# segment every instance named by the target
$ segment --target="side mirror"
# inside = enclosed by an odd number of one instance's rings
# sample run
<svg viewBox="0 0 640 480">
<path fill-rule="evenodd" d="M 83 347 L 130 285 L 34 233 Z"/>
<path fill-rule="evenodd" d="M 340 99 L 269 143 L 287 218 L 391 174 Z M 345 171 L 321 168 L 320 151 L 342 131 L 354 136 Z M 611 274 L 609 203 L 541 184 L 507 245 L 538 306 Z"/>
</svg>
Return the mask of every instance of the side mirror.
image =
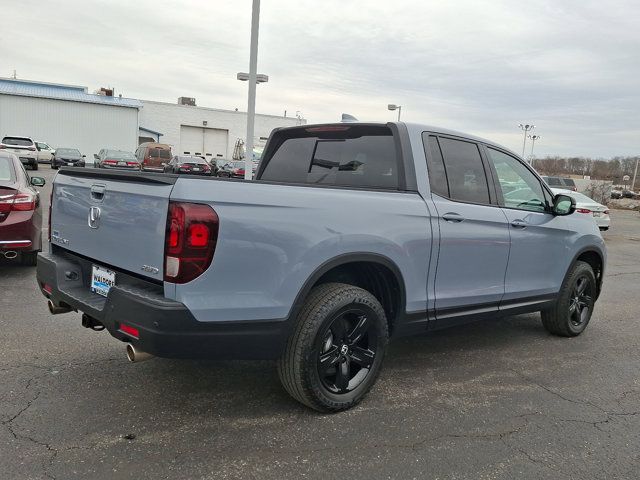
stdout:
<svg viewBox="0 0 640 480">
<path fill-rule="evenodd" d="M 30 181 L 31 185 L 39 187 L 43 187 L 46 183 L 45 179 L 41 177 L 31 177 Z"/>
<path fill-rule="evenodd" d="M 86 155 L 82 155 L 82 158 L 86 158 Z"/>
<path fill-rule="evenodd" d="M 569 215 L 575 212 L 576 207 L 576 203 L 574 198 L 568 195 L 563 194 L 559 194 L 554 197 L 554 201 L 552 210 L 555 215 L 560 216 Z"/>
</svg>

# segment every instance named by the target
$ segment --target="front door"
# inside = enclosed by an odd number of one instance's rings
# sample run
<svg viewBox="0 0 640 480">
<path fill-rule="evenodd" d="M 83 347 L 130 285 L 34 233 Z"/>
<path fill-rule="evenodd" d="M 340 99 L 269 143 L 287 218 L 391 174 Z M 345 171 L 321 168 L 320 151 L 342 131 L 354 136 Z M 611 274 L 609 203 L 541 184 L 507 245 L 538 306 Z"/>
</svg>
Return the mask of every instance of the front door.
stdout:
<svg viewBox="0 0 640 480">
<path fill-rule="evenodd" d="M 491 190 L 486 167 L 481 157 L 478 144 L 461 139 L 424 134 L 431 191 L 431 199 L 438 215 L 439 235 L 439 247 L 434 287 L 437 326 L 464 321 L 471 315 L 476 316 L 485 313 L 489 316 L 497 310 L 504 293 L 504 278 L 508 260 L 510 243 L 508 225 L 504 213 L 495 203 L 495 192 Z"/>
<path fill-rule="evenodd" d="M 511 251 L 505 279 L 505 295 L 503 301 L 504 308 L 524 303 L 538 302 L 542 303 L 549 300 L 559 291 L 569 262 L 568 239 L 571 234 L 563 217 L 553 215 L 550 208 L 551 196 L 531 170 L 522 161 L 507 153 L 491 147 L 486 147 L 487 157 L 497 179 L 498 198 L 508 221 L 511 239 Z"/>
</svg>

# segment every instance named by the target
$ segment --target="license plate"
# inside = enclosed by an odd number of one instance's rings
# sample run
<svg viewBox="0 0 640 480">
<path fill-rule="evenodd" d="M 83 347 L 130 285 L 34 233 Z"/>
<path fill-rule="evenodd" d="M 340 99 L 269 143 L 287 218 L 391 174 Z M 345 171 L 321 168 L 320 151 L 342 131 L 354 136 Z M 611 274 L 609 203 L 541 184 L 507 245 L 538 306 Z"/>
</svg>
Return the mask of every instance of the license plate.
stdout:
<svg viewBox="0 0 640 480">
<path fill-rule="evenodd" d="M 100 266 L 94 265 L 92 267 L 91 287 L 90 288 L 92 292 L 106 297 L 111 287 L 115 285 L 115 272 Z"/>
<path fill-rule="evenodd" d="M 120 162 L 120 161 L 116 164 L 119 166 L 126 166 L 126 162 Z"/>
<path fill-rule="evenodd" d="M 593 212 L 593 216 L 596 217 L 601 217 L 602 215 L 602 213 L 600 212 Z"/>
<path fill-rule="evenodd" d="M 193 168 L 193 171 L 200 171 L 200 168 Z"/>
<path fill-rule="evenodd" d="M 67 162 L 66 165 L 68 166 L 72 166 L 75 165 L 71 162 Z"/>
</svg>

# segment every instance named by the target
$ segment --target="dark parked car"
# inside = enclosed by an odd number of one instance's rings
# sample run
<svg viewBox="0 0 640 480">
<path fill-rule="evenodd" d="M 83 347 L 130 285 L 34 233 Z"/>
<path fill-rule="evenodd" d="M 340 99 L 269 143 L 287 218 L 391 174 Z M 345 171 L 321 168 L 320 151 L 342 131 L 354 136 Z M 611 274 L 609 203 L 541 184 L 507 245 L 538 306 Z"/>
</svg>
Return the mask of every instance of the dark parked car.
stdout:
<svg viewBox="0 0 640 480">
<path fill-rule="evenodd" d="M 16 155 L 21 163 L 30 167 L 34 170 L 38 170 L 38 156 L 35 142 L 30 137 L 12 136 L 5 136 L 0 143 L 0 149 Z"/>
<path fill-rule="evenodd" d="M 573 191 L 577 191 L 576 185 L 573 179 L 569 178 L 560 177 L 552 176 L 543 176 L 541 177 L 550 187 L 554 188 L 565 189 Z"/>
<path fill-rule="evenodd" d="M 44 186 L 45 180 L 39 177 L 29 177 L 19 159 L 14 154 L 6 152 L 0 152 L 0 255 L 10 259 L 21 255 L 21 262 L 25 265 L 36 266 L 37 252 L 41 251 L 42 241 L 41 237 L 42 221 L 42 215 L 39 194 L 34 186 Z"/>
<path fill-rule="evenodd" d="M 99 168 L 134 170 L 140 170 L 140 164 L 133 152 L 111 149 L 102 149 L 98 154 L 94 154 L 94 167 Z"/>
<path fill-rule="evenodd" d="M 164 169 L 166 173 L 194 174 L 199 175 L 215 175 L 217 168 L 216 166 L 212 166 L 205 160 L 202 157 L 189 155 L 175 155 Z"/>
<path fill-rule="evenodd" d="M 633 199 L 637 197 L 637 194 L 634 192 L 630 190 L 625 190 L 627 189 L 623 190 L 621 195 L 622 195 L 623 198 L 628 198 Z"/>
<path fill-rule="evenodd" d="M 164 172 L 164 168 L 170 161 L 172 157 L 171 145 L 151 142 L 147 142 L 140 145 L 136 150 L 136 157 L 141 165 L 141 171 L 147 171 Z"/>
<path fill-rule="evenodd" d="M 244 178 L 245 174 L 245 161 L 233 161 L 227 163 L 222 166 L 218 172 L 218 177 L 237 178 Z"/>
<path fill-rule="evenodd" d="M 85 167 L 85 159 L 86 155 L 82 155 L 78 149 L 74 148 L 66 148 L 63 147 L 56 149 L 51 161 L 51 169 L 57 169 L 61 166 Z"/>
</svg>

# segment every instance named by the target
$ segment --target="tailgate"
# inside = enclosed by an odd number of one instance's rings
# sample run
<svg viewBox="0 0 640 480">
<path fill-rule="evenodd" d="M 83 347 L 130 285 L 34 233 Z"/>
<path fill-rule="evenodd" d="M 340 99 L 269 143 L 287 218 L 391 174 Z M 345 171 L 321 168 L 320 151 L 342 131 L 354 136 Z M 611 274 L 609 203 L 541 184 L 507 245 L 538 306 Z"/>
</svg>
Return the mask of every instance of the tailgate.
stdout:
<svg viewBox="0 0 640 480">
<path fill-rule="evenodd" d="M 71 168 L 61 170 L 55 180 L 52 208 L 51 231 L 52 243 L 89 258 L 96 263 L 114 267 L 157 280 L 162 280 L 163 272 L 165 232 L 169 198 L 175 178 L 169 175 L 161 175 L 106 171 L 89 171 Z"/>
</svg>

